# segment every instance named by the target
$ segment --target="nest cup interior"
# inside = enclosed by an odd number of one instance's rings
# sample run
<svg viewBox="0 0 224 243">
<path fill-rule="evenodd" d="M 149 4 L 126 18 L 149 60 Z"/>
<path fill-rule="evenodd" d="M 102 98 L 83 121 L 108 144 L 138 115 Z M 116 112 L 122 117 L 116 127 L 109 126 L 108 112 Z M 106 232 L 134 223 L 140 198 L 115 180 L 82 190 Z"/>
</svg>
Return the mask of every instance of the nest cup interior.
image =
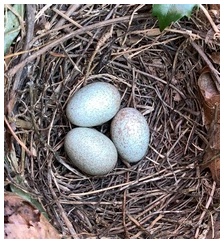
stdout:
<svg viewBox="0 0 224 243">
<path fill-rule="evenodd" d="M 36 157 L 25 156 L 20 147 L 16 147 L 17 156 L 23 155 L 23 176 L 26 181 L 26 187 L 43 205 L 52 223 L 64 237 L 89 238 L 194 238 L 196 233 L 200 234 L 204 228 L 200 228 L 200 219 L 211 191 L 212 178 L 209 170 L 200 170 L 199 166 L 203 159 L 203 155 L 208 139 L 202 119 L 202 109 L 198 92 L 197 81 L 204 64 L 197 51 L 192 47 L 190 38 L 180 32 L 171 31 L 159 32 L 155 20 L 150 13 L 150 5 L 141 6 L 133 5 L 80 5 L 70 17 L 83 27 L 96 24 L 96 27 L 89 28 L 57 44 L 34 60 L 23 88 L 20 89 L 16 104 L 16 118 L 22 123 L 17 126 L 17 134 L 35 153 Z M 66 105 L 74 92 L 86 85 L 97 81 L 108 82 L 116 87 L 122 96 L 121 107 L 134 107 L 142 113 L 147 121 L 151 136 L 147 154 L 141 161 L 132 165 L 125 164 L 119 159 L 114 170 L 104 176 L 95 177 L 86 175 L 71 165 L 63 147 L 65 135 L 74 127 L 66 117 Z M 36 45 L 47 45 L 52 41 L 76 31 L 77 27 L 69 22 L 63 22 L 60 29 L 54 32 L 48 32 L 37 40 Z M 185 25 L 190 30 L 209 29 L 209 22 L 202 23 L 195 13 L 191 19 L 185 19 L 172 26 L 180 29 Z M 95 128 L 110 138 L 110 121 Z M 55 24 L 62 18 L 49 8 L 46 12 L 46 21 L 55 18 Z M 205 39 L 199 41 L 209 54 L 219 47 L 216 45 L 204 45 Z M 211 221 L 210 214 L 206 214 L 203 218 L 203 223 L 209 225 Z M 218 217 L 214 204 L 210 211 L 213 217 Z M 104 24 L 107 19 L 111 20 L 111 24 Z M 215 195 L 213 200 L 218 202 L 218 196 Z M 60 11 L 67 11 L 67 9 L 61 9 L 57 6 Z M 12 183 L 17 183 L 12 177 Z"/>
</svg>

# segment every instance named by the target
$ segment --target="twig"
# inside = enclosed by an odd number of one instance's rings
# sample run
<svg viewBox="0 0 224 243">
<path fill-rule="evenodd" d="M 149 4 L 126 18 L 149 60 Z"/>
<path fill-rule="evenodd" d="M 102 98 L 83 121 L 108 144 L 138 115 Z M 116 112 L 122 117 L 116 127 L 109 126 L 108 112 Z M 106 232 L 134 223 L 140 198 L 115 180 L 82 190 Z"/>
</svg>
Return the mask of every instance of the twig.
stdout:
<svg viewBox="0 0 224 243">
<path fill-rule="evenodd" d="M 209 21 L 215 33 L 220 33 L 219 29 L 218 28 L 212 19 L 208 12 L 204 7 L 202 4 L 199 5 L 201 9 L 202 10 Z"/>
<path fill-rule="evenodd" d="M 195 234 L 195 238 L 197 239 L 199 234 L 200 226 L 205 215 L 213 199 L 213 197 L 216 187 L 216 183 L 214 180 L 212 190 L 208 200 L 205 207 L 204 211 L 202 213 L 198 222 L 198 226 L 199 225 L 197 229 Z"/>
<path fill-rule="evenodd" d="M 125 233 L 125 237 L 128 238 L 129 238 L 129 234 L 126 223 L 126 217 L 127 211 L 126 206 L 126 202 L 128 190 L 127 188 L 126 191 L 125 189 L 123 194 L 122 209 L 122 221 Z M 128 183 L 129 179 L 129 173 L 127 173 L 127 178 L 126 180 Z"/>
<path fill-rule="evenodd" d="M 73 24 L 75 26 L 79 28 L 83 28 L 83 26 L 78 23 L 65 14 L 64 15 L 61 11 L 54 7 L 52 10 L 55 11 L 55 12 L 66 20 Z M 92 37 L 93 35 L 91 32 L 87 31 L 87 34 Z"/>
<path fill-rule="evenodd" d="M 86 80 L 91 73 L 93 71 L 91 70 L 91 66 L 97 53 L 98 53 L 100 49 L 105 43 L 112 35 L 113 30 L 113 26 L 111 26 L 109 30 L 106 29 L 103 33 L 97 44 L 95 49 L 89 61 L 86 72 Z M 85 83 L 84 84 L 85 86 Z"/>
<path fill-rule="evenodd" d="M 160 174 L 161 174 L 166 170 L 160 170 L 160 172 L 156 173 L 155 174 L 140 178 L 139 180 L 135 180 L 124 183 L 123 183 L 116 185 L 105 188 L 100 189 L 93 191 L 78 193 L 71 193 L 71 196 L 82 196 L 95 194 L 106 191 L 114 189 L 121 188 L 118 190 L 122 191 L 129 187 L 130 186 L 136 185 L 136 184 L 140 185 L 142 181 L 142 183 L 144 183 L 150 181 L 156 181 L 161 179 L 162 177 L 163 179 L 163 175 L 161 176 L 155 177 Z M 167 176 L 174 175 L 172 174 L 178 173 L 182 170 L 179 169 L 177 170 L 166 174 L 166 176 Z"/>
<path fill-rule="evenodd" d="M 80 4 L 72 4 L 72 6 L 71 4 L 65 14 L 67 17 L 68 17 L 77 10 L 80 6 Z M 66 20 L 65 18 L 61 18 L 56 24 L 54 27 L 54 29 L 59 27 L 63 25 L 64 24 Z M 53 8 L 54 12 L 56 8 Z"/>
<path fill-rule="evenodd" d="M 130 17 L 131 16 L 126 16 L 122 17 L 118 17 L 120 18 L 106 20 L 102 22 L 98 22 L 98 23 L 87 26 L 77 30 L 62 37 L 52 42 L 48 45 L 44 47 L 32 55 L 30 56 L 25 60 L 21 62 L 8 71 L 7 74 L 9 77 L 13 77 L 19 69 L 23 68 L 26 64 L 32 61 L 39 56 L 47 51 L 51 49 L 62 42 L 64 42 L 69 39 L 77 35 L 83 34 L 91 30 L 92 30 L 113 24 L 119 23 L 123 21 L 124 22 L 128 21 Z M 144 18 L 148 18 L 148 14 L 139 14 L 141 15 L 136 15 L 135 18 L 140 18 L 138 19 Z"/>
<path fill-rule="evenodd" d="M 206 63 L 208 66 L 211 72 L 212 77 L 213 76 L 216 87 L 219 92 L 220 90 L 220 78 L 217 70 L 216 70 L 211 62 L 205 54 L 199 45 L 198 45 L 193 41 L 192 40 L 191 44 L 197 51 L 202 58 Z"/>
<path fill-rule="evenodd" d="M 57 205 L 60 211 L 59 213 L 60 213 L 65 223 L 65 224 L 70 232 L 70 233 L 74 239 L 77 239 L 78 237 L 74 228 L 67 216 L 67 215 L 64 210 L 64 209 L 61 204 L 62 203 L 59 203 L 57 196 L 54 190 L 53 191 L 52 182 L 52 174 L 53 174 L 51 169 L 51 165 L 52 164 L 48 163 L 48 185 L 49 187 L 55 202 Z"/>
<path fill-rule="evenodd" d="M 11 127 L 5 116 L 4 115 L 4 120 L 6 124 L 12 135 L 15 139 L 21 146 L 23 149 L 24 147 L 24 149 L 29 156 L 36 157 L 30 150 L 29 152 L 29 150 L 21 140 L 20 140 Z"/>
<path fill-rule="evenodd" d="M 27 29 L 25 43 L 23 49 L 24 53 L 22 55 L 20 59 L 20 62 L 24 61 L 28 55 L 28 52 L 25 52 L 25 51 L 30 49 L 30 44 L 29 44 L 33 37 L 34 27 L 34 8 L 35 8 L 33 4 L 27 4 L 26 8 L 27 16 L 26 22 L 27 24 Z M 27 73 L 27 70 L 26 70 L 21 69 L 17 71 L 10 94 L 10 100 L 7 106 L 8 112 L 8 114 L 11 114 L 12 110 L 13 110 L 16 99 L 15 91 L 21 87 L 22 87 L 23 83 L 25 79 L 26 75 L 22 76 L 25 78 L 21 78 L 23 71 Z"/>
<path fill-rule="evenodd" d="M 36 14 L 35 18 L 35 22 L 41 17 L 48 8 L 51 8 L 49 7 L 53 4 L 47 4 Z"/>
</svg>

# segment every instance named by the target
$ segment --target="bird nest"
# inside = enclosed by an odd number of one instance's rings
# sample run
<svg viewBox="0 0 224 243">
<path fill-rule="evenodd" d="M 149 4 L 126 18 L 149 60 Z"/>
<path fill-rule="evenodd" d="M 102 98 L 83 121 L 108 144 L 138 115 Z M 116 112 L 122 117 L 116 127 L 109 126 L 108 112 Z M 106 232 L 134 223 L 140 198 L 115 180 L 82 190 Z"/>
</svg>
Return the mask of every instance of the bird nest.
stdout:
<svg viewBox="0 0 224 243">
<path fill-rule="evenodd" d="M 200 46 L 201 52 L 210 54 L 219 49 L 219 44 L 213 39 L 206 39 L 211 26 L 205 17 L 196 11 L 191 18 L 185 18 L 164 31 L 160 33 L 156 19 L 151 14 L 151 5 L 106 5 L 81 5 L 27 6 L 37 10 L 28 12 L 26 18 L 30 20 L 27 24 L 25 38 L 30 38 L 28 44 L 22 39 L 16 43 L 14 53 L 25 52 L 21 55 L 14 55 L 8 65 L 7 82 L 5 88 L 5 96 L 8 107 L 7 124 L 11 124 L 11 130 L 6 132 L 6 163 L 5 167 L 6 181 L 6 189 L 11 185 L 24 191 L 40 202 L 46 211 L 51 222 L 64 238 L 174 238 L 204 238 L 210 231 L 214 233 L 214 223 L 219 217 L 219 196 L 209 169 L 201 170 L 200 166 L 208 140 L 202 117 L 202 107 L 199 97 L 197 81 L 205 62 L 195 45 Z M 68 121 L 65 111 L 66 105 L 71 96 L 83 86 L 98 81 L 112 83 L 119 91 L 122 97 L 121 107 L 134 107 L 142 113 L 147 121 L 151 135 L 148 153 L 142 160 L 135 164 L 125 164 L 119 159 L 114 170 L 104 176 L 88 176 L 72 166 L 63 146 L 65 136 L 74 126 Z M 109 122 L 95 128 L 110 137 Z M 29 51 L 29 56 L 23 48 L 24 42 Z"/>
</svg>

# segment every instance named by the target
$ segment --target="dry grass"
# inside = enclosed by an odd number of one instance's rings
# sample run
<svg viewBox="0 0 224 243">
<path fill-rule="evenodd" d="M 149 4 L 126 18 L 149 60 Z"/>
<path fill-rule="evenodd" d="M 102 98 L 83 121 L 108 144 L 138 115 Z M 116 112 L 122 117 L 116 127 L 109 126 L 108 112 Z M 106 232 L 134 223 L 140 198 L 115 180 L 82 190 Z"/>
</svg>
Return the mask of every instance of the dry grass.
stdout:
<svg viewBox="0 0 224 243">
<path fill-rule="evenodd" d="M 205 64 L 203 59 L 190 43 L 194 42 L 198 44 L 206 55 L 219 50 L 219 43 L 215 40 L 205 41 L 207 32 L 211 29 L 210 23 L 196 12 L 191 19 L 184 19 L 161 34 L 158 29 L 156 19 L 151 16 L 151 5 L 106 5 L 71 6 L 63 5 L 47 6 L 45 10 L 42 5 L 35 6 L 40 17 L 35 23 L 34 27 L 35 38 L 27 47 L 34 50 L 29 55 L 13 56 L 9 64 L 8 81 L 5 87 L 5 95 L 9 110 L 7 118 L 14 127 L 12 134 L 19 139 L 20 143 L 6 134 L 6 163 L 6 181 L 10 184 L 16 185 L 32 194 L 41 201 L 53 224 L 65 238 L 167 238 L 204 238 L 211 230 L 214 234 L 214 223 L 219 216 L 219 197 L 217 189 L 208 170 L 200 171 L 204 150 L 207 143 L 207 134 L 202 122 L 201 107 L 197 87 L 197 80 L 201 71 Z M 64 135 L 73 127 L 66 118 L 65 107 L 71 95 L 83 86 L 97 80 L 109 82 L 118 88 L 122 96 L 122 107 L 135 107 L 146 117 L 151 133 L 148 155 L 138 163 L 132 166 L 125 165 L 119 160 L 115 169 L 104 177 L 89 177 L 72 167 L 63 147 Z M 96 128 L 109 135 L 109 123 Z M 19 43 L 14 52 L 25 51 Z M 22 179 L 23 183 L 18 183 L 18 177 Z M 72 8 L 69 15 L 68 8 Z"/>
</svg>

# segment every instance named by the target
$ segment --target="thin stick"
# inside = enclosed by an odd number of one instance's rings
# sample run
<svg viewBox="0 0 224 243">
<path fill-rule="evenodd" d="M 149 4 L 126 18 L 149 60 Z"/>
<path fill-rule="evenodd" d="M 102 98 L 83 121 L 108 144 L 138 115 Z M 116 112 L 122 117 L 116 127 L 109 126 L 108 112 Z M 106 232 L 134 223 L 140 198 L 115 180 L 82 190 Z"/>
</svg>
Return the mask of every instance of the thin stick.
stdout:
<svg viewBox="0 0 224 243">
<path fill-rule="evenodd" d="M 66 12 L 65 15 L 68 17 L 76 11 L 80 6 L 80 4 L 74 4 L 70 5 L 70 6 Z M 63 24 L 67 21 L 66 20 L 65 18 L 61 18 L 54 27 L 54 29 L 59 27 L 63 25 L 65 25 Z M 55 11 L 55 8 L 52 9 Z"/>
<path fill-rule="evenodd" d="M 208 58 L 199 45 L 196 44 L 196 42 L 192 41 L 191 44 L 196 50 L 202 58 L 205 61 L 209 68 L 211 72 L 211 74 L 214 78 L 214 80 L 217 90 L 220 91 L 220 78 L 218 74 L 218 72 L 214 67 L 212 63 Z"/>
<path fill-rule="evenodd" d="M 81 29 L 82 28 L 84 27 L 78 23 L 65 14 L 64 14 L 59 10 L 54 7 L 53 10 L 54 11 L 59 15 L 65 19 L 66 20 L 73 24 L 75 26 Z M 87 34 L 92 37 L 94 35 L 92 33 L 88 31 Z"/>
<path fill-rule="evenodd" d="M 120 188 L 119 190 L 121 191 L 132 185 L 140 184 L 140 182 L 151 181 L 156 181 L 161 179 L 162 177 L 163 179 L 163 175 L 161 176 L 155 177 L 160 174 L 161 174 L 166 170 L 161 170 L 160 172 L 153 174 L 155 175 L 151 175 L 144 177 L 140 178 L 139 180 L 135 180 L 127 182 L 112 186 L 105 188 L 100 189 L 92 191 L 79 193 L 71 193 L 70 196 L 72 197 L 79 196 L 83 196 L 95 194 L 102 192 L 107 191 L 114 189 Z M 178 173 L 182 170 L 179 169 L 177 170 L 166 174 L 166 176 L 167 176 L 174 175 L 172 174 Z"/>
<path fill-rule="evenodd" d="M 13 77 L 18 71 L 20 69 L 24 67 L 27 63 L 31 62 L 36 58 L 42 54 L 46 52 L 54 47 L 59 44 L 73 37 L 78 35 L 83 34 L 91 30 L 92 30 L 113 24 L 119 23 L 123 21 L 128 21 L 130 18 L 130 16 L 123 16 L 125 17 L 121 17 L 114 19 L 105 20 L 105 21 L 90 25 L 77 30 L 64 36 L 63 37 L 51 42 L 50 44 L 44 47 L 15 66 L 7 72 L 7 74 L 9 77 Z M 148 18 L 148 14 L 139 14 L 141 15 L 137 15 L 136 18 Z"/>
<path fill-rule="evenodd" d="M 220 33 L 220 32 L 218 28 L 212 19 L 208 12 L 201 3 L 200 5 L 199 5 L 201 9 L 204 13 L 211 25 L 213 29 L 216 34 L 219 33 Z"/>
<path fill-rule="evenodd" d="M 15 139 L 27 153 L 29 156 L 36 157 L 25 145 L 18 137 L 13 130 L 10 125 L 5 116 L 4 115 L 4 120 L 11 133 Z"/>
<path fill-rule="evenodd" d="M 35 22 L 42 16 L 47 9 L 51 7 L 52 4 L 47 4 L 36 14 L 35 18 Z"/>
<path fill-rule="evenodd" d="M 206 204 L 205 208 L 200 217 L 198 224 L 199 225 L 196 231 L 195 236 L 196 240 L 198 238 L 200 226 L 205 215 L 212 201 L 213 197 L 216 187 L 216 183 L 214 180 L 212 190 L 208 200 Z"/>
</svg>

